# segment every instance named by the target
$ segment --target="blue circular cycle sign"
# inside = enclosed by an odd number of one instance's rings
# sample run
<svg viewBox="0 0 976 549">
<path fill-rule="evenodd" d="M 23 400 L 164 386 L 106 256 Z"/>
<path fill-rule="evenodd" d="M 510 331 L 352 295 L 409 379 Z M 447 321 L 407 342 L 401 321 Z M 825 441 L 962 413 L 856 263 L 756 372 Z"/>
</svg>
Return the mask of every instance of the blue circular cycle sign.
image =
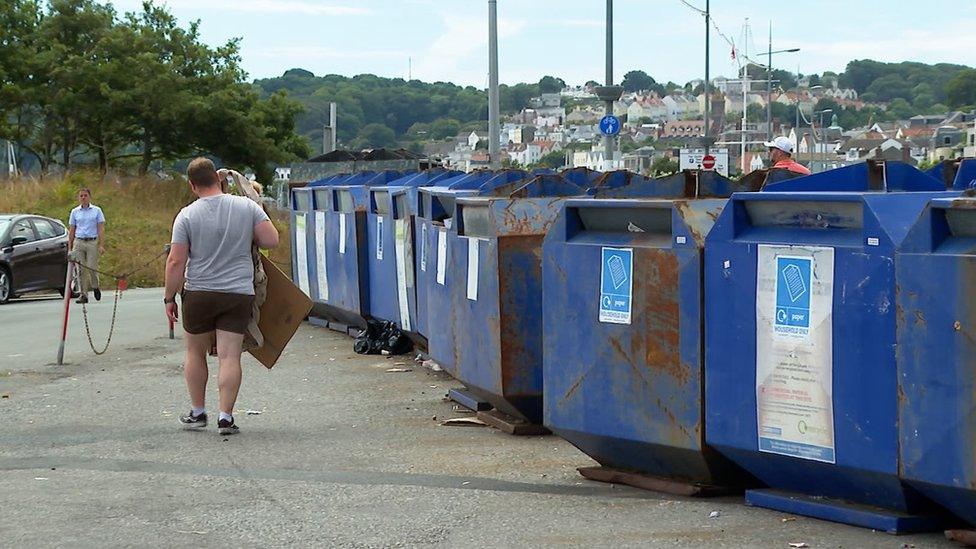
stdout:
<svg viewBox="0 0 976 549">
<path fill-rule="evenodd" d="M 615 135 L 620 132 L 621 126 L 620 120 L 616 116 L 610 115 L 606 115 L 600 120 L 599 127 L 601 133 L 605 135 Z"/>
</svg>

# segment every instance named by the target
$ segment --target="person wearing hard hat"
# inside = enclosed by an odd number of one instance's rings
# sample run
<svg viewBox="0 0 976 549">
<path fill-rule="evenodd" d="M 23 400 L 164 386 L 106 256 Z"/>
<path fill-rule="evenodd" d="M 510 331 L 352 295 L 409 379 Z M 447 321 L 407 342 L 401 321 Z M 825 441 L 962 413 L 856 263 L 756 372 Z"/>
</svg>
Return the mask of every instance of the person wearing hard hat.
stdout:
<svg viewBox="0 0 976 549">
<path fill-rule="evenodd" d="M 803 175 L 810 175 L 811 171 L 807 168 L 793 159 L 792 156 L 794 146 L 791 140 L 784 136 L 778 136 L 773 141 L 764 143 L 769 150 L 770 158 L 773 169 L 785 169 L 789 171 Z"/>
</svg>

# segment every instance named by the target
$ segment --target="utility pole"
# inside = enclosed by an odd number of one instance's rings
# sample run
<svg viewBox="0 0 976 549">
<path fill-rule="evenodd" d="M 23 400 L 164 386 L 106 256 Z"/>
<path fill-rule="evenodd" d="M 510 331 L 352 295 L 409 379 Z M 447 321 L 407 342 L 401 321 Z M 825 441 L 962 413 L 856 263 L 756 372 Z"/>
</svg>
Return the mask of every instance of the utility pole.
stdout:
<svg viewBox="0 0 976 549">
<path fill-rule="evenodd" d="M 766 114 L 767 132 L 766 131 L 767 141 L 772 141 L 772 115 L 771 111 L 772 77 L 772 70 L 771 66 L 772 54 L 772 21 L 770 21 L 769 26 L 768 56 L 767 61 L 767 96 L 766 100 L 767 104 Z"/>
<path fill-rule="evenodd" d="M 613 15 L 613 0 L 607 0 L 606 11 L 606 56 L 605 67 L 606 71 L 605 80 L 605 85 L 609 87 L 613 86 L 613 27 L 612 23 Z M 614 137 L 611 135 L 604 135 L 604 148 L 607 160 L 612 162 L 613 158 L 613 145 Z M 613 101 L 609 100 L 605 102 L 605 115 L 613 115 Z"/>
<path fill-rule="evenodd" d="M 497 22 L 497 0 L 488 0 L 489 14 L 489 88 L 488 92 L 489 102 L 489 161 L 491 169 L 497 169 L 501 168 L 500 155 L 500 135 L 499 112 L 500 108 L 499 95 L 498 41 Z"/>
<path fill-rule="evenodd" d="M 745 50 L 743 54 L 745 59 L 745 64 L 743 67 L 743 74 L 741 82 L 742 88 L 742 107 L 741 130 L 740 167 L 742 175 L 746 173 L 746 163 L 745 158 L 747 135 L 747 110 L 748 92 L 750 87 L 748 70 L 749 62 L 748 52 L 749 40 L 749 20 L 747 17 L 745 22 L 743 46 Z"/>
<path fill-rule="evenodd" d="M 710 0 L 706 0 L 705 9 L 705 72 L 704 93 L 705 97 L 704 116 L 704 144 L 705 154 L 709 155 L 710 142 L 709 138 L 710 132 L 710 112 L 711 104 L 710 79 Z"/>
</svg>

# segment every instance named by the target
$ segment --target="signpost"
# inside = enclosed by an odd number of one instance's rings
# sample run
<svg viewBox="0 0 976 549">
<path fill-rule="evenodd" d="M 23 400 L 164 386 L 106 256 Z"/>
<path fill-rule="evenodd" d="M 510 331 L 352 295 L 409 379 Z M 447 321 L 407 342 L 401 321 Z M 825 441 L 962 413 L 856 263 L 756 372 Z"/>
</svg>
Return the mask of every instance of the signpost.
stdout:
<svg viewBox="0 0 976 549">
<path fill-rule="evenodd" d="M 717 172 L 724 176 L 728 177 L 728 149 L 710 149 L 707 155 L 705 149 L 681 149 L 679 166 L 681 170 L 692 170 L 697 169 Z"/>
<path fill-rule="evenodd" d="M 599 127 L 601 134 L 610 136 L 618 134 L 621 128 L 620 120 L 615 115 L 606 115 L 600 120 Z"/>
</svg>

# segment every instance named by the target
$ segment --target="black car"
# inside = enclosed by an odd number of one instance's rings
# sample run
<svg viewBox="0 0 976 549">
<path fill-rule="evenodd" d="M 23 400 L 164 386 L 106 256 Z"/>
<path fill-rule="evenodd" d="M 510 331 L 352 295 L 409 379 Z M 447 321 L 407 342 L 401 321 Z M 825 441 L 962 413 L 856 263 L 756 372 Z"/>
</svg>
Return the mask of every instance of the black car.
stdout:
<svg viewBox="0 0 976 549">
<path fill-rule="evenodd" d="M 67 267 L 67 231 L 64 225 L 58 220 L 35 215 L 22 215 L 0 214 L 0 304 L 5 303 L 19 294 L 49 290 L 57 290 L 63 294 Z"/>
</svg>

